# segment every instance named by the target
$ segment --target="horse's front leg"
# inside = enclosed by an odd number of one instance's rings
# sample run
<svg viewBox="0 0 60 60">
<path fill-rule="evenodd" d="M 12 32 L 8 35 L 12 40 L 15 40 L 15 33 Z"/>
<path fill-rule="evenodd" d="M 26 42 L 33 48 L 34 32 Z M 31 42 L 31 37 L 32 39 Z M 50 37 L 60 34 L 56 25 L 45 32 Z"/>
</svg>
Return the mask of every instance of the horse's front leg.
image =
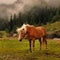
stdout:
<svg viewBox="0 0 60 60">
<path fill-rule="evenodd" d="M 30 52 L 33 52 L 34 48 L 35 40 L 29 40 L 30 48 Z"/>
</svg>

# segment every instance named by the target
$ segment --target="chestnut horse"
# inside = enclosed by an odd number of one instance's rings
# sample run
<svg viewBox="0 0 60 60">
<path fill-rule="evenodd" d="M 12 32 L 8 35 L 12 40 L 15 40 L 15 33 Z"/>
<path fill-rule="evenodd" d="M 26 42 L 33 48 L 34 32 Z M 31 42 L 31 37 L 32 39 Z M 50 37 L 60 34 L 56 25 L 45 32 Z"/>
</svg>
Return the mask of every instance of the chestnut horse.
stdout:
<svg viewBox="0 0 60 60">
<path fill-rule="evenodd" d="M 35 26 L 27 24 L 23 24 L 22 27 L 17 29 L 18 36 L 18 40 L 21 41 L 22 41 L 23 37 L 24 38 L 29 40 L 30 47 L 30 51 L 33 52 L 34 48 L 35 40 L 38 39 L 39 39 L 40 45 L 40 49 L 41 51 L 42 44 L 45 43 L 47 49 L 47 45 L 46 34 L 45 28 L 40 26 L 39 27 L 35 27 Z"/>
</svg>

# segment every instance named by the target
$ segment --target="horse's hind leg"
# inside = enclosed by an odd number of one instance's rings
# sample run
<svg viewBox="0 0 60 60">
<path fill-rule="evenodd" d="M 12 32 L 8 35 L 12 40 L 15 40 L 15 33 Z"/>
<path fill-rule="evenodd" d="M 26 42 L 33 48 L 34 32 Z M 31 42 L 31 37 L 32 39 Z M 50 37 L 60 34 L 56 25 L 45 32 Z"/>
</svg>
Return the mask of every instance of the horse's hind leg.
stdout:
<svg viewBox="0 0 60 60">
<path fill-rule="evenodd" d="M 40 37 L 39 41 L 40 45 L 40 51 L 42 47 L 42 41 Z"/>
<path fill-rule="evenodd" d="M 34 50 L 35 45 L 35 40 L 33 40 L 33 52 L 35 49 Z"/>
<path fill-rule="evenodd" d="M 43 39 L 43 43 L 45 43 L 46 47 L 47 50 L 47 43 L 46 36 L 44 36 Z"/>
<path fill-rule="evenodd" d="M 29 40 L 30 50 L 30 52 L 32 52 L 31 49 L 31 40 Z"/>
</svg>

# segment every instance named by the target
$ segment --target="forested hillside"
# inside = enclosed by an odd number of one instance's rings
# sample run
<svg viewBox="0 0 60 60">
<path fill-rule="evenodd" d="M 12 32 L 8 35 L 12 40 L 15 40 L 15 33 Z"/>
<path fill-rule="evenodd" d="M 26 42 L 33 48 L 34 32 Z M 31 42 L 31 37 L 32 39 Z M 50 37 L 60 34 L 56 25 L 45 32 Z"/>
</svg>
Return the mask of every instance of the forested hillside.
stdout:
<svg viewBox="0 0 60 60">
<path fill-rule="evenodd" d="M 6 20 L 1 20 L 0 18 L 1 23 L 0 21 L 0 30 L 6 30 L 10 32 L 13 31 L 14 32 L 17 27 L 19 27 L 24 23 L 26 23 L 31 24 L 36 26 L 49 24 L 52 23 L 57 22 L 55 21 L 60 21 L 60 7 L 56 8 L 48 7 L 47 6 L 43 8 L 35 7 L 31 9 L 31 10 L 24 14 L 19 13 L 17 16 L 15 13 L 13 17 L 11 14 L 10 21 Z M 9 23 L 2 23 L 5 21 L 6 22 L 7 21 Z M 1 26 L 2 26 L 2 27 L 1 28 Z"/>
</svg>

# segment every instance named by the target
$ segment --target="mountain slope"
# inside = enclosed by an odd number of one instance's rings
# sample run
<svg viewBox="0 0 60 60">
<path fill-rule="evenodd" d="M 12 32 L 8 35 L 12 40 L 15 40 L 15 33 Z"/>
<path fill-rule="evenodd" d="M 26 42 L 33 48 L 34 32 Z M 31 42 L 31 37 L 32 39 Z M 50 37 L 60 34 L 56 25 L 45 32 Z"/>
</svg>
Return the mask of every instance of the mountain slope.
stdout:
<svg viewBox="0 0 60 60">
<path fill-rule="evenodd" d="M 44 27 L 46 28 L 48 34 L 49 33 L 50 34 L 57 31 L 60 31 L 60 21 L 57 22 L 45 25 Z"/>
</svg>

